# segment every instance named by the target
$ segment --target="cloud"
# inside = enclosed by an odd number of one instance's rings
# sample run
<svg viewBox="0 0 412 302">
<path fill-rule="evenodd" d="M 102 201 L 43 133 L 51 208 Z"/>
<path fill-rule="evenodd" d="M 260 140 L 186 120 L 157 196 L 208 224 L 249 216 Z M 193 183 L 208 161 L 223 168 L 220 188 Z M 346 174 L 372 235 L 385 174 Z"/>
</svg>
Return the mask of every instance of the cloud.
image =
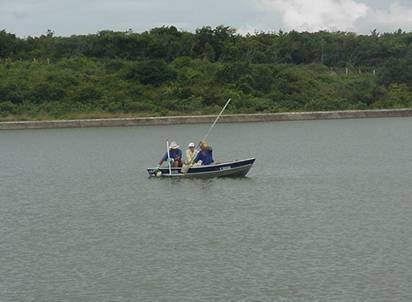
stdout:
<svg viewBox="0 0 412 302">
<path fill-rule="evenodd" d="M 203 26 L 216 26 L 222 24 L 236 27 L 240 34 L 245 34 L 263 31 L 294 30 L 303 31 L 334 30 L 351 31 L 366 34 L 375 29 L 379 32 L 390 32 L 401 28 L 407 31 L 412 31 L 412 7 L 411 0 L 223 0 L 177 0 L 173 1 L 167 0 L 43 0 L 0 0 L 0 30 L 5 29 L 20 36 L 44 34 L 48 29 L 52 29 L 58 35 L 65 35 L 95 33 L 100 30 L 109 29 L 122 31 L 131 28 L 135 31 L 139 32 L 163 25 L 174 25 L 181 29 L 192 31 Z"/>
<path fill-rule="evenodd" d="M 366 4 L 352 0 L 258 0 L 261 6 L 265 11 L 270 10 L 280 14 L 283 24 L 287 30 L 311 31 L 326 30 L 341 30 L 350 31 L 355 30 L 356 21 L 361 18 L 367 15 L 369 8 Z"/>
<path fill-rule="evenodd" d="M 273 14 L 275 13 L 279 15 L 282 23 L 281 28 L 288 30 L 306 31 L 331 30 L 351 31 L 361 33 L 369 33 L 371 30 L 376 29 L 381 32 L 389 32 L 394 31 L 400 28 L 407 31 L 412 30 L 412 7 L 395 1 L 382 8 L 374 8 L 366 4 L 365 1 L 355 0 L 256 0 L 261 11 Z"/>
<path fill-rule="evenodd" d="M 393 30 L 400 28 L 407 29 L 404 27 L 409 27 L 409 30 L 412 29 L 412 7 L 406 7 L 396 2 L 391 4 L 387 10 L 382 10 L 374 9 L 376 10 L 371 10 L 367 16 L 368 19 L 371 23 L 384 26 Z"/>
</svg>

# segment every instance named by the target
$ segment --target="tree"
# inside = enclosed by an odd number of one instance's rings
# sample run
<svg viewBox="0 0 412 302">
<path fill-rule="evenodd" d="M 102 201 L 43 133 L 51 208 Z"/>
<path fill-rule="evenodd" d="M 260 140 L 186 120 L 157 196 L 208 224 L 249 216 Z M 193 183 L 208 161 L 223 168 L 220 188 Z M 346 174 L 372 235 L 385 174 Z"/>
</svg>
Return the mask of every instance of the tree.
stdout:
<svg viewBox="0 0 412 302">
<path fill-rule="evenodd" d="M 3 30 L 1 31 L 0 32 L 0 58 L 5 58 L 13 56 L 16 53 L 17 49 L 17 41 L 18 41 L 15 35 L 13 34 L 8 33 L 4 30 Z"/>
<path fill-rule="evenodd" d="M 162 60 L 151 60 L 147 61 L 143 61 L 133 65 L 128 71 L 125 77 L 130 80 L 137 80 L 141 83 L 147 85 L 151 85 L 158 86 L 166 82 L 174 80 L 177 78 L 177 73 Z"/>
</svg>

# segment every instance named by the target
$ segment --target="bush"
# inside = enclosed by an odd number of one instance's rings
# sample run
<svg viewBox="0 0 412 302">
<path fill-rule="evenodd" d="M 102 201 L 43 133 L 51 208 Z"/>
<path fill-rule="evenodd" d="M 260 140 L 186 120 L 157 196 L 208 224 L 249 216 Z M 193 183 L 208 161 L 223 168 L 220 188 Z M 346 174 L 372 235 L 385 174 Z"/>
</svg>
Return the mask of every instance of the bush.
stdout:
<svg viewBox="0 0 412 302">
<path fill-rule="evenodd" d="M 24 93 L 22 87 L 17 84 L 13 83 L 9 84 L 8 83 L 6 84 L 0 85 L 0 100 L 7 100 L 14 104 L 21 104 L 24 100 Z"/>
<path fill-rule="evenodd" d="M 9 101 L 1 102 L 0 100 L 0 115 L 2 116 L 6 116 L 10 114 L 14 114 L 17 113 L 17 109 L 16 105 Z"/>
</svg>

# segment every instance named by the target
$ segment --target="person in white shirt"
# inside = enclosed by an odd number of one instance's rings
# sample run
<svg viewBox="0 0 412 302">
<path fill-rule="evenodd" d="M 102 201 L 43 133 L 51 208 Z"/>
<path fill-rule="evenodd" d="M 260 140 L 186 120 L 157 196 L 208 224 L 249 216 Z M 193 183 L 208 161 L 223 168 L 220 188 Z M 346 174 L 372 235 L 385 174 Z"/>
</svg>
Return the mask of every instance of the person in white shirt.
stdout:
<svg viewBox="0 0 412 302">
<path fill-rule="evenodd" d="M 186 163 L 190 165 L 194 163 L 194 160 L 197 154 L 196 150 L 195 149 L 195 145 L 192 141 L 190 144 L 189 142 L 188 149 L 186 151 Z"/>
</svg>

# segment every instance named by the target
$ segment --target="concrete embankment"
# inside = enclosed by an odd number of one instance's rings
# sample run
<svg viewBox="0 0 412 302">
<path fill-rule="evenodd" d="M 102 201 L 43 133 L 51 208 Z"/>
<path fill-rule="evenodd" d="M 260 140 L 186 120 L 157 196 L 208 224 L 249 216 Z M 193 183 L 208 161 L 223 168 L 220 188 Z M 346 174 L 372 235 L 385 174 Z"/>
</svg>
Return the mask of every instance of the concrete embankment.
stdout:
<svg viewBox="0 0 412 302">
<path fill-rule="evenodd" d="M 216 116 L 214 115 L 204 115 L 200 116 L 181 116 L 159 117 L 114 118 L 106 119 L 59 120 L 33 121 L 22 121 L 0 122 L 0 130 L 31 129 L 60 128 L 104 127 L 135 126 L 163 125 L 184 124 L 189 124 L 212 123 Z M 403 109 L 371 110 L 328 111 L 310 112 L 267 113 L 255 114 L 235 114 L 223 115 L 219 123 L 233 123 L 256 122 L 308 120 L 372 118 L 395 117 L 412 117 L 412 108 L 407 108 Z"/>
</svg>

